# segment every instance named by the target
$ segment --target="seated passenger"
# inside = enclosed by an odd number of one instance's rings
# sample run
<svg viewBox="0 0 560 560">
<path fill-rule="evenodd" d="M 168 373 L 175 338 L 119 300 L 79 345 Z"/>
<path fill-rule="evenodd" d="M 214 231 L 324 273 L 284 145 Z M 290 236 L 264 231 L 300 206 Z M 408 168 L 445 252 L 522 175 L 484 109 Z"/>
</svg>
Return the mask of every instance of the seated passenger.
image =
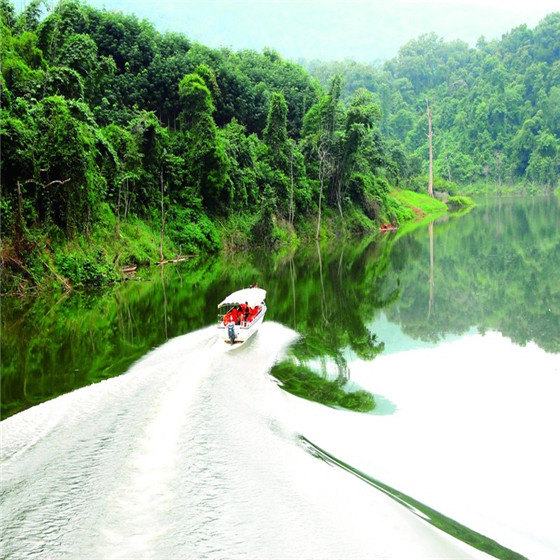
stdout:
<svg viewBox="0 0 560 560">
<path fill-rule="evenodd" d="M 235 310 L 235 308 L 231 310 L 229 314 L 230 316 L 230 320 L 237 324 L 238 324 L 239 319 L 239 315 L 236 308 Z"/>
</svg>

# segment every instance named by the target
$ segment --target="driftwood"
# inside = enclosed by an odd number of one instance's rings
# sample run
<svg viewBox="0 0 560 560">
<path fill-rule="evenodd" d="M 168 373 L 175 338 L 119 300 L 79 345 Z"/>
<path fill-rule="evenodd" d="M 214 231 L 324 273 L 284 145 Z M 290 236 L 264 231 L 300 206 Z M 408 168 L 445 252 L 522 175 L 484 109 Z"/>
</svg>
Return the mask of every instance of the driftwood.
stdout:
<svg viewBox="0 0 560 560">
<path fill-rule="evenodd" d="M 177 257 L 174 259 L 165 259 L 154 263 L 154 265 L 160 265 L 173 263 L 182 262 L 187 260 L 192 257 L 192 255 L 188 255 L 186 256 L 181 256 Z"/>
</svg>

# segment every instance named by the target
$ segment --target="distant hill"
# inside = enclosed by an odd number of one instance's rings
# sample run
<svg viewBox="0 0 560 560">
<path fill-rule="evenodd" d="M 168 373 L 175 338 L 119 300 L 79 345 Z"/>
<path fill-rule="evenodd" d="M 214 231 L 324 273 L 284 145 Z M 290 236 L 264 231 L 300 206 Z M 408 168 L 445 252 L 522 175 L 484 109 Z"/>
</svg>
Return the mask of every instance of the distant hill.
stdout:
<svg viewBox="0 0 560 560">
<path fill-rule="evenodd" d="M 427 126 L 426 99 L 430 102 L 433 111 L 436 171 L 440 176 L 461 184 L 482 180 L 499 184 L 524 182 L 553 186 L 558 182 L 560 168 L 560 12 L 547 15 L 533 30 L 522 24 L 506 34 L 499 40 L 487 41 L 482 39 L 472 48 L 462 41 L 446 42 L 435 34 L 423 35 L 401 47 L 398 56 L 381 65 L 366 64 L 348 60 L 340 62 L 308 61 L 304 65 L 325 86 L 336 73 L 344 76 L 344 95 L 348 96 L 361 87 L 374 92 L 382 110 L 382 131 L 386 138 L 395 140 L 404 152 L 425 165 L 428 151 L 426 135 Z"/>
</svg>

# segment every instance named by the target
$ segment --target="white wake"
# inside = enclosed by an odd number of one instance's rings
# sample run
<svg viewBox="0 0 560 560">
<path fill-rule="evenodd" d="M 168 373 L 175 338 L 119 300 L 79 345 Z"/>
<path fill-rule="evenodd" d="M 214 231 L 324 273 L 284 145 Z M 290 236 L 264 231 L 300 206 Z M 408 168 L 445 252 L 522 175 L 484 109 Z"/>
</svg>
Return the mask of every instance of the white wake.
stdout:
<svg viewBox="0 0 560 560">
<path fill-rule="evenodd" d="M 285 393 L 268 376 L 271 367 L 298 335 L 277 323 L 265 322 L 256 336 L 240 349 L 229 353 L 210 327 L 169 341 L 134 365 L 126 374 L 76 391 L 27 410 L 2 422 L 2 553 L 4 558 L 106 558 L 279 559 L 465 558 L 485 556 L 434 529 L 385 496 L 346 473 L 314 458 L 302 447 L 291 411 L 295 398 Z"/>
</svg>

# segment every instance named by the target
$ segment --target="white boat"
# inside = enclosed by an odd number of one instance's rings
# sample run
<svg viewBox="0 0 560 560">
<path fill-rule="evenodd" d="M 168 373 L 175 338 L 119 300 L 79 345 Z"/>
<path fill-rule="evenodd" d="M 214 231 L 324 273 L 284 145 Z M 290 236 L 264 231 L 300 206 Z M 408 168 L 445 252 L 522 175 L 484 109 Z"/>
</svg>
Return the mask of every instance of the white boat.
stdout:
<svg viewBox="0 0 560 560">
<path fill-rule="evenodd" d="M 255 334 L 262 323 L 267 308 L 265 303 L 266 291 L 255 286 L 234 292 L 224 299 L 218 306 L 218 330 L 220 338 L 225 342 L 232 347 L 241 345 L 245 342 L 254 334 Z"/>
</svg>

